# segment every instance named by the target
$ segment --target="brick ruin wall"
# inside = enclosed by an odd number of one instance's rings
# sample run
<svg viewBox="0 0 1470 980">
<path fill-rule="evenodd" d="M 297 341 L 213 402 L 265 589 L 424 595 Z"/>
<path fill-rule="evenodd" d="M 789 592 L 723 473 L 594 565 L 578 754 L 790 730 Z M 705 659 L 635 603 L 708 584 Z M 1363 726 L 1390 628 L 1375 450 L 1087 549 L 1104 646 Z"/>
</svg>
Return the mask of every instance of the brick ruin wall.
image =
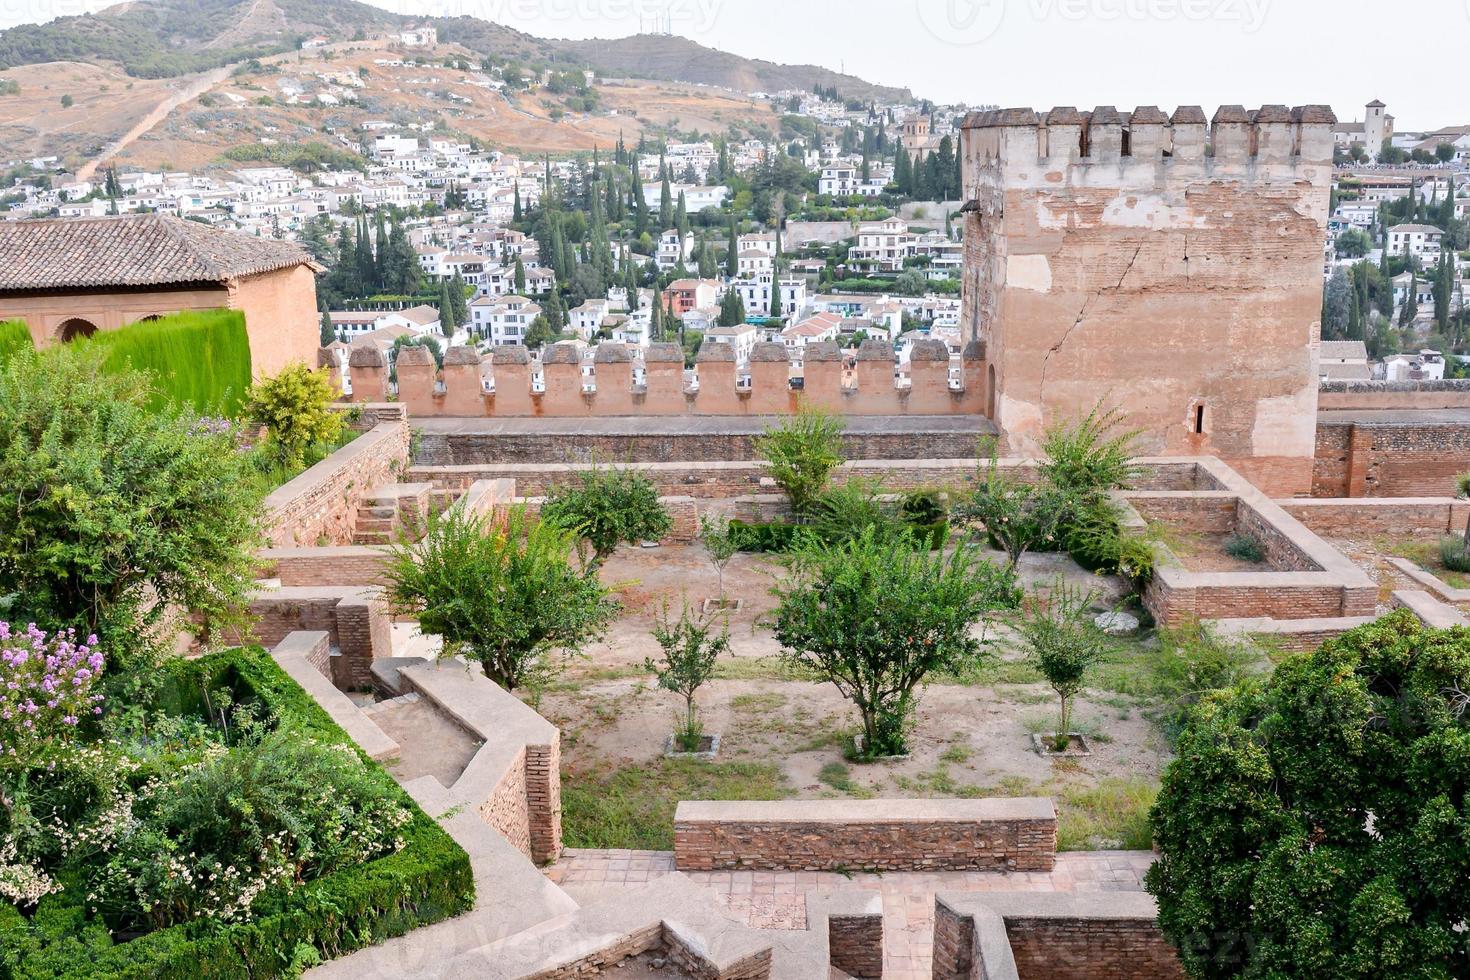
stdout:
<svg viewBox="0 0 1470 980">
<path fill-rule="evenodd" d="M 983 347 L 993 401 L 986 410 L 1016 452 L 1032 454 L 1046 425 L 1090 411 L 1100 400 L 1123 409 L 1144 434 L 1143 450 L 1154 454 L 1217 455 L 1273 496 L 1305 493 L 1311 487 L 1321 292 L 1321 246 L 1325 233 L 1332 159 L 1331 113 L 1323 108 L 1266 107 L 1254 113 L 1223 106 L 1209 129 L 1199 109 L 1182 108 L 1170 119 L 1154 108 L 1137 109 L 1127 120 L 1105 106 L 1089 114 L 1059 108 L 1040 118 L 1029 109 L 973 114 L 964 123 L 962 143 L 966 209 L 963 329 Z"/>
<path fill-rule="evenodd" d="M 741 870 L 852 871 L 1051 871 L 1056 854 L 1056 819 L 1048 802 L 1035 813 L 987 815 L 987 807 L 973 806 L 969 818 L 923 813 L 901 814 L 908 801 L 887 800 L 888 813 L 876 819 L 863 808 L 834 807 L 830 815 L 807 817 L 811 809 L 802 800 L 758 805 L 756 813 L 737 804 L 699 805 L 699 816 L 692 815 L 696 805 L 683 803 L 675 815 L 675 863 L 679 871 Z M 997 803 L 1013 804 L 1039 801 L 1002 800 Z"/>
<path fill-rule="evenodd" d="M 509 842 L 529 858 L 532 854 L 531 812 L 527 795 L 526 752 L 523 748 L 508 767 L 489 798 L 478 807 L 480 818 L 494 828 Z"/>
<path fill-rule="evenodd" d="M 358 507 L 373 489 L 396 481 L 408 462 L 412 432 L 406 419 L 379 424 L 336 453 L 272 492 L 264 502 L 268 543 L 274 547 L 290 547 L 352 544 Z"/>
<path fill-rule="evenodd" d="M 1313 497 L 1447 497 L 1455 494 L 1454 478 L 1470 468 L 1470 421 L 1428 420 L 1417 422 L 1332 421 L 1326 416 L 1317 426 L 1312 491 Z"/>
<path fill-rule="evenodd" d="M 1470 408 L 1470 380 L 1454 380 L 1390 382 L 1384 381 L 1327 381 L 1319 385 L 1318 411 L 1349 410 L 1353 411 L 1392 410 L 1426 411 Z"/>
</svg>

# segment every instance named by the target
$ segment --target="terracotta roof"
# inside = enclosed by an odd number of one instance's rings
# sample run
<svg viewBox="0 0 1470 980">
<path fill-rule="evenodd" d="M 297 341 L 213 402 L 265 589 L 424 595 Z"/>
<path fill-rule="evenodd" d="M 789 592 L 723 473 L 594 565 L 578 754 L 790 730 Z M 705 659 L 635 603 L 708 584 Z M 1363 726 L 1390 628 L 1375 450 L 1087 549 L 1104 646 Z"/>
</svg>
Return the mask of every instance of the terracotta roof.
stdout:
<svg viewBox="0 0 1470 980">
<path fill-rule="evenodd" d="M 224 281 L 304 264 L 319 269 L 304 250 L 295 244 L 212 227 L 159 213 L 91 218 L 0 222 L 0 290 L 129 287 Z"/>
</svg>

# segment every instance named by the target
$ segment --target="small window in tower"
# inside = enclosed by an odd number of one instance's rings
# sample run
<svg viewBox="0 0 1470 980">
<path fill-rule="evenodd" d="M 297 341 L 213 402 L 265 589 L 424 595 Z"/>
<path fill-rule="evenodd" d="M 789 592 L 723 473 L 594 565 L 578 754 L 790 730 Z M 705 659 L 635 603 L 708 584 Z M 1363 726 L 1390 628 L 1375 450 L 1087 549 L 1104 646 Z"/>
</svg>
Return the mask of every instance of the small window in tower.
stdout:
<svg viewBox="0 0 1470 980">
<path fill-rule="evenodd" d="M 1122 130 L 1121 156 L 1127 157 L 1131 155 L 1131 132 L 1126 128 Z"/>
<path fill-rule="evenodd" d="M 1197 434 L 1203 434 L 1205 430 L 1205 407 L 1203 404 L 1195 405 L 1193 423 L 1193 432 Z"/>
</svg>

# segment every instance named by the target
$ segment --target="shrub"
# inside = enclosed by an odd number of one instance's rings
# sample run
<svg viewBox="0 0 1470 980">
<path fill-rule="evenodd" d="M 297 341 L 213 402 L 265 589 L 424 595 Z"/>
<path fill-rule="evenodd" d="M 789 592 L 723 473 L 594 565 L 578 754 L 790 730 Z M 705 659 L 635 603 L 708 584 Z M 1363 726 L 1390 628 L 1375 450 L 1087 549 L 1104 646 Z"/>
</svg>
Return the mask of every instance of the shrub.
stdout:
<svg viewBox="0 0 1470 980">
<path fill-rule="evenodd" d="M 1245 641 L 1228 639 L 1204 624 L 1197 623 L 1159 632 L 1159 652 L 1151 660 L 1153 688 L 1150 694 L 1162 703 L 1160 722 L 1165 734 L 1171 741 L 1175 740 L 1189 711 L 1204 698 L 1214 692 L 1231 688 L 1255 674 L 1260 655 Z"/>
<path fill-rule="evenodd" d="M 558 485 L 551 488 L 541 509 L 542 520 L 571 532 L 590 543 L 594 551 L 594 562 L 599 564 L 612 554 L 619 544 L 662 539 L 672 528 L 672 520 L 667 510 L 659 501 L 656 488 L 644 475 L 632 469 L 595 467 L 579 472 L 576 483 L 568 486 Z"/>
<path fill-rule="evenodd" d="M 1089 502 L 1106 495 L 1110 490 L 1127 488 L 1138 475 L 1139 469 L 1133 461 L 1137 430 L 1120 431 L 1126 417 L 1117 409 L 1104 410 L 1100 401 L 1087 415 L 1072 423 L 1050 427 L 1043 438 L 1044 459 L 1040 467 L 1042 480 L 1058 490 L 1083 502 Z"/>
<path fill-rule="evenodd" d="M 900 502 L 899 515 L 905 521 L 917 525 L 930 526 L 946 521 L 949 511 L 948 494 L 942 490 L 926 488 L 909 491 L 903 495 Z"/>
<path fill-rule="evenodd" d="M 810 523 L 812 532 L 828 543 L 837 543 L 862 534 L 865 529 L 873 528 L 879 536 L 895 534 L 899 524 L 885 512 L 879 499 L 881 480 L 854 478 L 841 485 L 825 489 L 818 495 L 811 508 Z"/>
<path fill-rule="evenodd" d="M 682 752 L 698 752 L 704 728 L 697 718 L 695 697 L 698 689 L 712 677 L 718 656 L 729 651 L 729 636 L 727 628 L 715 634 L 711 621 L 692 616 L 686 605 L 677 621 L 671 619 L 667 607 L 655 620 L 652 633 L 664 654 L 659 663 L 650 659 L 645 662 L 646 669 L 655 674 L 660 687 L 683 696 L 685 703 L 684 717 L 676 728 L 675 741 Z"/>
<path fill-rule="evenodd" d="M 137 371 L 150 375 L 148 405 L 156 411 L 186 407 L 200 414 L 237 417 L 251 382 L 252 370 L 250 348 L 243 314 L 237 310 L 185 311 L 113 330 L 100 331 L 76 345 L 99 351 L 103 373 L 130 375 Z"/>
<path fill-rule="evenodd" d="M 800 412 L 783 420 L 779 426 L 768 430 L 754 442 L 757 454 L 766 461 L 764 468 L 787 496 L 800 520 L 810 516 L 819 496 L 826 487 L 832 473 L 844 460 L 841 437 L 843 423 L 841 419 L 815 409 L 803 408 Z"/>
<path fill-rule="evenodd" d="M 262 894 L 298 885 L 399 850 L 405 844 L 401 835 L 411 818 L 399 792 L 371 776 L 354 749 L 347 745 L 323 746 L 292 732 L 279 732 L 256 744 L 208 757 L 199 766 L 178 770 L 144 785 L 131 803 L 133 826 L 126 832 L 97 876 L 88 898 L 115 930 L 155 930 L 205 917 L 220 922 L 249 921 Z"/>
<path fill-rule="evenodd" d="M 779 522 L 773 523 L 749 523 L 738 520 L 730 520 L 729 525 L 731 535 L 739 550 L 749 552 L 783 553 L 794 547 L 802 529 L 799 525 Z"/>
<path fill-rule="evenodd" d="M 1429 629 L 1405 609 L 1330 640 L 1313 653 L 1285 659 L 1267 680 L 1204 698 L 1188 718 L 1150 817 L 1160 857 L 1146 875 L 1146 887 L 1158 899 L 1158 921 L 1191 977 L 1298 978 L 1455 977 L 1465 973 L 1463 929 L 1470 907 L 1464 884 L 1470 874 L 1470 852 L 1464 845 L 1465 762 L 1470 756 L 1470 722 L 1463 693 L 1470 689 L 1470 631 Z"/>
<path fill-rule="evenodd" d="M 1460 499 L 1470 498 L 1470 471 L 1456 476 L 1455 481 L 1456 496 Z M 3 345 L 3 341 L 0 341 L 0 345 Z"/>
<path fill-rule="evenodd" d="M 957 511 L 965 520 L 981 523 L 993 545 L 1007 553 L 1010 567 L 1013 571 L 1026 551 L 1036 550 L 1056 540 L 1061 522 L 1071 504 L 1070 497 L 1049 485 L 1027 484 L 1000 470 L 997 459 L 992 455 L 984 479 L 979 482 L 969 499 Z"/>
<path fill-rule="evenodd" d="M 257 571 L 253 551 L 258 535 L 258 495 L 250 480 L 251 465 L 230 436 L 200 429 L 192 417 L 150 410 L 148 380 L 137 373 L 104 374 L 94 351 L 67 348 L 20 356 L 0 370 L 0 514 L 0 591 L 15 593 L 13 613 L 49 628 L 75 627 L 79 635 L 98 635 L 116 667 L 136 656 L 142 643 L 160 638 L 155 626 L 169 607 L 199 612 L 213 622 L 241 608 Z"/>
<path fill-rule="evenodd" d="M 244 411 L 251 424 L 264 427 L 268 433 L 266 448 L 279 464 L 289 468 L 301 467 L 305 462 L 308 452 L 313 446 L 334 441 L 343 429 L 343 417 L 330 407 L 339 395 L 330 382 L 326 369 L 313 370 L 298 361 L 286 367 L 273 377 L 262 380 L 251 388 Z"/>
<path fill-rule="evenodd" d="M 1448 536 L 1441 539 L 1439 549 L 1440 562 L 1447 570 L 1460 573 L 1470 573 L 1470 549 L 1464 537 Z"/>
<path fill-rule="evenodd" d="M 974 548 L 962 546 L 948 556 L 917 550 L 897 536 L 880 536 L 871 526 L 858 536 L 831 545 L 808 536 L 790 563 L 790 577 L 774 589 L 778 602 L 772 625 L 787 664 L 813 672 L 833 685 L 857 707 L 862 719 L 865 753 L 876 758 L 905 752 L 905 732 L 915 701 L 915 689 L 932 672 L 969 670 L 980 660 L 984 647 L 972 630 L 988 612 L 1016 604 L 1014 573 L 985 561 Z"/>
<path fill-rule="evenodd" d="M 1095 623 L 1091 607 L 1097 598 L 1096 593 L 1082 591 L 1058 577 L 1044 595 L 1034 595 L 1018 620 L 1017 629 L 1031 649 L 1038 668 L 1060 699 L 1060 724 L 1051 741 L 1054 752 L 1064 752 L 1070 743 L 1073 699 L 1082 688 L 1088 671 L 1102 660 L 1108 650 L 1108 638 Z"/>
<path fill-rule="evenodd" d="M 602 633 L 618 609 L 590 566 L 573 566 L 574 534 L 550 522 L 529 518 L 523 508 L 514 508 L 502 523 L 494 523 L 456 507 L 430 518 L 423 540 L 391 549 L 385 573 L 388 598 L 400 613 L 416 612 L 421 631 L 443 638 L 442 657 L 462 655 L 480 664 L 485 676 L 509 690 L 538 682 L 550 671 L 555 654 L 570 655 Z"/>
<path fill-rule="evenodd" d="M 23 633 L 13 634 L 9 623 L 0 620 L 0 755 L 7 763 L 33 760 L 47 747 L 71 742 L 80 723 L 101 713 L 102 694 L 92 691 L 103 669 L 103 656 L 95 647 L 98 639 L 92 635 L 83 643 L 77 643 L 75 631 L 68 630 L 50 637 L 31 623 Z"/>
<path fill-rule="evenodd" d="M 1251 563 L 1262 563 L 1266 558 L 1265 552 L 1258 540 L 1249 535 L 1237 533 L 1228 537 L 1222 546 L 1226 554 L 1238 560 Z"/>
</svg>

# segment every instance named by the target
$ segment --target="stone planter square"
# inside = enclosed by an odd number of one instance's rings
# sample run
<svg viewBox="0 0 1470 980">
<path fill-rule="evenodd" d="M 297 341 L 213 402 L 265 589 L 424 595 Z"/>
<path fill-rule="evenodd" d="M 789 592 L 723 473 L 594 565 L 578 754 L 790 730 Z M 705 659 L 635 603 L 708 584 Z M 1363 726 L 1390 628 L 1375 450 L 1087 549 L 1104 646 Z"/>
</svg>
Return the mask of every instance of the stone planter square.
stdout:
<svg viewBox="0 0 1470 980">
<path fill-rule="evenodd" d="M 722 600 L 715 598 L 708 598 L 703 601 L 701 609 L 703 614 L 707 615 L 714 612 L 729 611 L 738 611 L 742 605 L 742 600 L 737 598 L 733 599 L 727 598 Z"/>
<path fill-rule="evenodd" d="M 720 733 L 706 734 L 701 736 L 699 752 L 686 752 L 679 750 L 674 733 L 670 733 L 666 740 L 663 754 L 666 759 L 687 759 L 711 761 L 717 757 L 721 739 Z"/>
<path fill-rule="evenodd" d="M 1054 751 L 1050 746 L 1050 740 L 1055 737 L 1055 733 L 1035 733 L 1030 736 L 1033 746 L 1039 755 L 1046 757 L 1066 758 L 1087 757 L 1092 755 L 1090 743 L 1084 735 L 1073 731 L 1070 735 L 1070 741 L 1066 750 L 1061 752 Z"/>
<path fill-rule="evenodd" d="M 865 735 L 860 732 L 853 736 L 854 759 L 863 764 L 906 761 L 911 757 L 910 753 L 869 759 L 865 758 Z"/>
</svg>

